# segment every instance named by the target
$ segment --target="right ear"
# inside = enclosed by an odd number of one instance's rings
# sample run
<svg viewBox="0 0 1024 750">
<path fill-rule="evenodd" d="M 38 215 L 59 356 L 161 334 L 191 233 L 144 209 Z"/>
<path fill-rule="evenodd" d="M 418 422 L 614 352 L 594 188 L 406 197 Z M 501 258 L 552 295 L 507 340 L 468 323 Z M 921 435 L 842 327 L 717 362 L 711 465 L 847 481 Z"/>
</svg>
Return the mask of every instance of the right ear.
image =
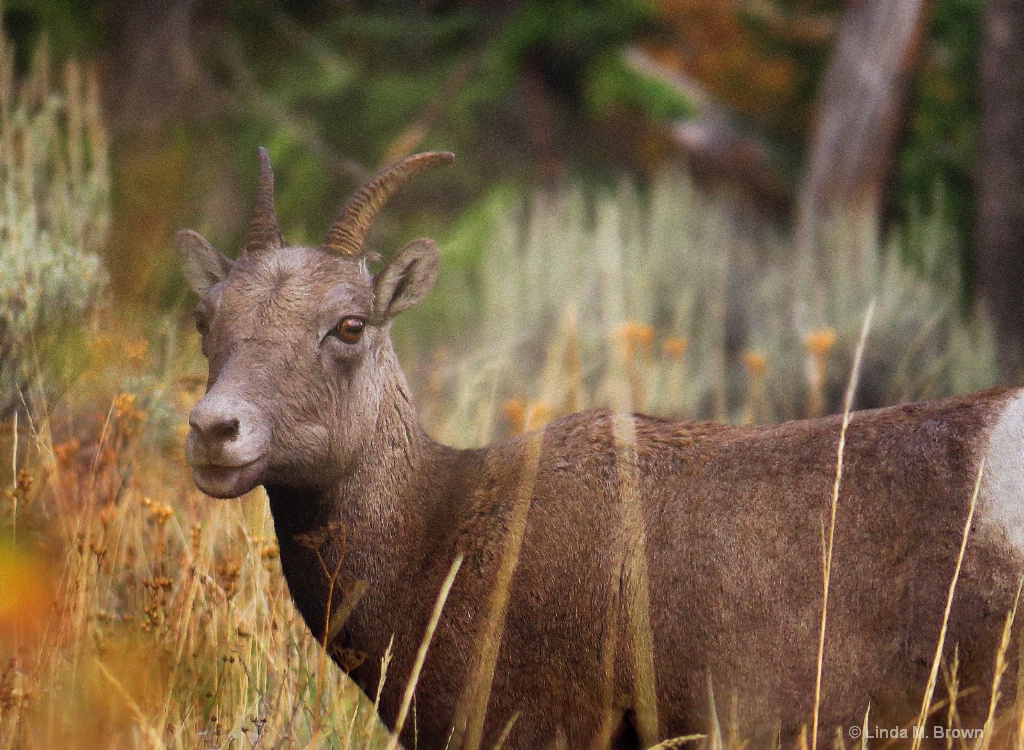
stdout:
<svg viewBox="0 0 1024 750">
<path fill-rule="evenodd" d="M 201 297 L 213 286 L 225 278 L 235 263 L 216 250 L 204 237 L 192 230 L 180 230 L 176 236 L 176 244 L 182 263 L 184 277 L 193 291 Z"/>
<path fill-rule="evenodd" d="M 436 280 L 440 263 L 440 254 L 433 240 L 423 238 L 412 241 L 398 251 L 374 278 L 374 316 L 383 321 L 392 319 L 399 313 L 414 306 L 424 298 L 433 286 Z"/>
</svg>

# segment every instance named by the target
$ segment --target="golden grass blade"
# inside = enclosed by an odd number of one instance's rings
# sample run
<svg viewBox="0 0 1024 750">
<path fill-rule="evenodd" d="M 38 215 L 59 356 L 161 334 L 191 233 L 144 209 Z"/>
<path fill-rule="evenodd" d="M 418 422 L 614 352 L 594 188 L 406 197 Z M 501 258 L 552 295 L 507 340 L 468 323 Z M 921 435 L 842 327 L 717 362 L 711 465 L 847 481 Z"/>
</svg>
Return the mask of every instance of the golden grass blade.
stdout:
<svg viewBox="0 0 1024 750">
<path fill-rule="evenodd" d="M 1016 741 L 1014 744 L 1015 750 L 1024 750 L 1024 713 L 1019 707 L 1015 710 L 1017 711 L 1016 722 Z"/>
<path fill-rule="evenodd" d="M 500 750 L 503 748 L 506 741 L 514 726 L 520 717 L 521 713 L 517 711 L 512 716 L 506 724 L 498 738 L 497 742 L 495 743 L 494 750 Z"/>
<path fill-rule="evenodd" d="M 358 603 L 369 587 L 369 581 L 361 579 L 353 583 L 350 593 L 346 594 L 338 608 L 329 619 L 329 626 L 324 640 L 329 646 L 340 632 Z"/>
<path fill-rule="evenodd" d="M 519 559 L 540 461 L 544 430 L 539 429 L 530 434 L 524 452 L 522 472 L 515 490 L 514 508 L 505 545 L 491 598 L 488 616 L 481 634 L 474 665 L 468 676 L 457 708 L 452 737 L 448 746 L 476 750 L 481 746 L 486 712 L 506 619 L 512 580 Z"/>
<path fill-rule="evenodd" d="M 139 724 L 143 734 L 149 741 L 148 746 L 155 748 L 162 748 L 166 747 L 159 734 L 148 722 L 144 713 L 122 684 L 106 667 L 99 658 L 94 658 L 94 662 L 103 676 L 112 686 L 122 698 Z"/>
<path fill-rule="evenodd" d="M 700 742 L 708 739 L 708 735 L 704 734 L 691 734 L 665 740 L 651 747 L 650 750 L 674 750 L 692 742 Z"/>
<path fill-rule="evenodd" d="M 463 560 L 463 556 L 460 552 L 456 557 L 443 583 L 423 639 L 420 645 L 406 688 L 393 731 L 385 750 L 394 750 L 397 746 L 413 697 L 414 691 L 432 639 L 442 613 L 445 604 Z"/>
<path fill-rule="evenodd" d="M 1001 694 L 1000 690 L 1002 678 L 1008 666 L 1006 655 L 1009 645 L 1012 628 L 1016 615 L 1021 593 L 1021 589 L 1024 584 L 1024 578 L 1022 578 L 1018 586 L 1013 605 L 1005 621 L 997 656 L 988 712 L 981 737 L 976 746 L 981 750 L 986 750 L 990 745 L 994 729 L 994 718 L 996 707 Z M 979 491 L 975 488 L 975 494 Z"/>
<path fill-rule="evenodd" d="M 1012 716 L 1016 729 L 1016 740 L 1015 747 L 1024 750 L 1024 670 L 1018 666 L 1016 678 L 1015 693 L 1015 697 L 1012 709 Z M 1018 641 L 1017 665 L 1024 664 L 1024 637 L 1020 637 Z"/>
<path fill-rule="evenodd" d="M 871 302 L 865 315 L 844 400 L 844 411 L 837 452 L 836 472 L 832 496 L 827 544 L 825 551 L 822 610 L 819 637 L 811 734 L 811 750 L 816 750 L 818 729 L 825 639 L 827 622 L 828 604 L 837 509 L 843 471 L 843 462 L 847 432 L 851 417 L 853 398 L 858 384 L 863 354 L 874 313 L 874 301 Z"/>
<path fill-rule="evenodd" d="M 353 739 L 357 722 L 359 718 L 359 712 L 354 706 L 353 708 L 344 737 L 344 743 L 341 747 L 348 748 L 353 747 Z"/>
<path fill-rule="evenodd" d="M 88 489 L 90 493 L 94 490 L 103 450 L 105 446 L 111 427 L 111 419 L 115 411 L 116 397 L 111 402 L 104 420 L 98 440 L 97 449 L 90 468 L 90 481 Z"/>
<path fill-rule="evenodd" d="M 937 646 L 919 717 L 914 732 L 912 750 L 920 748 L 923 739 L 924 725 L 927 718 L 936 682 L 947 630 L 953 598 L 960 573 L 980 489 L 984 470 L 985 463 L 984 458 L 980 462 L 976 480 L 971 499 L 956 565 L 949 589 Z"/>
<path fill-rule="evenodd" d="M 713 689 L 712 678 L 710 670 L 707 676 L 707 682 L 709 701 L 709 712 L 711 727 L 708 743 L 709 750 L 723 750 L 723 745 L 722 734 L 720 724 L 718 717 L 716 703 Z"/>
<path fill-rule="evenodd" d="M 605 613 L 606 628 L 602 644 L 600 663 L 604 666 L 602 678 L 602 709 L 603 715 L 602 724 L 591 747 L 601 750 L 610 747 L 615 727 L 620 715 L 615 706 L 615 671 L 616 665 L 615 658 L 618 641 L 620 600 L 618 586 L 611 586 Z"/>
<path fill-rule="evenodd" d="M 189 627 L 194 611 L 194 606 L 201 584 L 199 577 L 194 574 L 190 576 L 186 595 L 185 604 L 181 609 L 181 615 L 178 619 L 173 661 L 168 680 L 168 685 L 173 685 L 178 673 L 187 644 Z M 168 689 L 159 718 L 159 726 L 164 726 L 170 713 L 173 691 Z"/>
<path fill-rule="evenodd" d="M 624 583 L 625 605 L 634 676 L 633 695 L 637 731 L 642 745 L 648 746 L 657 741 L 659 728 L 654 659 L 654 639 L 650 616 L 649 582 L 646 551 L 646 530 L 638 488 L 639 484 L 635 423 L 633 414 L 618 412 L 612 416 L 617 470 L 620 483 L 620 512 L 624 533 L 621 554 L 621 578 Z"/>
<path fill-rule="evenodd" d="M 845 742 L 844 737 L 843 728 L 837 726 L 836 728 L 834 741 L 833 746 L 834 750 L 846 750 Z"/>
<path fill-rule="evenodd" d="M 328 583 L 327 592 L 327 599 L 325 609 L 325 627 L 317 662 L 318 675 L 317 684 L 317 695 L 321 696 L 324 692 L 325 682 L 327 678 L 327 667 L 329 658 L 328 649 L 329 643 L 328 636 L 331 626 L 333 607 L 333 596 L 336 582 L 345 556 L 340 554 L 333 573 L 329 572 L 320 550 L 316 548 L 316 554 Z M 318 697 L 314 719 L 317 726 L 317 734 L 318 736 L 322 717 L 323 702 Z"/>
<path fill-rule="evenodd" d="M 374 729 L 377 725 L 377 718 L 379 714 L 380 699 L 386 682 L 387 674 L 391 659 L 393 655 L 394 637 L 392 634 L 384 654 L 381 659 L 381 669 L 376 694 L 373 705 L 373 712 L 368 718 L 364 734 L 364 740 L 368 745 Z"/>
<path fill-rule="evenodd" d="M 947 721 L 947 726 L 951 728 L 956 727 L 959 721 L 959 717 L 957 711 L 957 700 L 959 693 L 959 646 L 958 644 L 954 646 L 953 662 L 947 673 L 947 692 L 949 696 L 948 702 Z M 952 750 L 953 737 L 947 735 L 946 742 L 946 746 L 948 750 Z"/>
</svg>

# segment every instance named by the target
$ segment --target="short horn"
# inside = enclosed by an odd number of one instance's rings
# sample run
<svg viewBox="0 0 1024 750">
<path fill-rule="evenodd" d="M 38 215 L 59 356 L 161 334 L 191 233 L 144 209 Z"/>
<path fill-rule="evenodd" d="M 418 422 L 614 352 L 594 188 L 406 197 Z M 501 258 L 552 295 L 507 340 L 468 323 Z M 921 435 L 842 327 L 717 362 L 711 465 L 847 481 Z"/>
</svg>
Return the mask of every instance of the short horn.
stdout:
<svg viewBox="0 0 1024 750">
<path fill-rule="evenodd" d="M 270 248 L 275 249 L 281 247 L 283 243 L 274 205 L 274 177 L 268 153 L 264 147 L 258 149 L 260 164 L 260 170 L 253 215 L 244 249 L 244 253 L 251 254 Z"/>
<path fill-rule="evenodd" d="M 427 152 L 408 157 L 378 172 L 351 197 L 328 232 L 323 247 L 328 252 L 346 256 L 361 257 L 362 247 L 369 229 L 376 215 L 395 192 L 416 176 L 434 168 L 454 162 L 454 154 L 447 152 Z"/>
</svg>

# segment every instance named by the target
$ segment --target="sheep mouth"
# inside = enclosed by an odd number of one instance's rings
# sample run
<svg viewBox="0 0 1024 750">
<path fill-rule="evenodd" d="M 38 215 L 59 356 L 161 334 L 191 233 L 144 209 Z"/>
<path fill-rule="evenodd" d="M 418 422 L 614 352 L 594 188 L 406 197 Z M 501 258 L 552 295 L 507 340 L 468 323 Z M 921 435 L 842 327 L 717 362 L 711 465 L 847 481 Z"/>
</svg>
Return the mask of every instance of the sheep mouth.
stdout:
<svg viewBox="0 0 1024 750">
<path fill-rule="evenodd" d="M 225 499 L 235 498 L 243 495 L 261 484 L 267 463 L 266 458 L 262 456 L 252 461 L 240 464 L 228 464 L 206 463 L 192 465 L 193 480 L 198 488 L 205 493 L 216 498 Z"/>
</svg>

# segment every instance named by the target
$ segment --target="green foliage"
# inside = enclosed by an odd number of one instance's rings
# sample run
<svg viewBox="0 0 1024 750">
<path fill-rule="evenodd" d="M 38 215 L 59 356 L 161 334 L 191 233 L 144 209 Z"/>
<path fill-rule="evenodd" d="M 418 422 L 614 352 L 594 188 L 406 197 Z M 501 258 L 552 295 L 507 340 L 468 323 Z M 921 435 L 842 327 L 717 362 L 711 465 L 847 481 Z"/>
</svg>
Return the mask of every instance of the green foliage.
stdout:
<svg viewBox="0 0 1024 750">
<path fill-rule="evenodd" d="M 0 6 L 5 31 L 15 43 L 15 68 L 20 73 L 29 72 L 31 53 L 44 39 L 48 39 L 58 57 L 64 59 L 95 51 L 104 41 L 102 19 L 109 6 L 109 0 L 7 0 Z"/>
<path fill-rule="evenodd" d="M 535 178 L 537 108 L 550 107 L 558 156 L 574 164 L 616 164 L 623 154 L 607 152 L 606 142 L 586 135 L 601 127 L 601 119 L 614 107 L 660 116 L 682 110 L 679 101 L 657 85 L 641 83 L 612 61 L 620 47 L 653 22 L 650 6 L 637 0 L 521 2 L 500 6 L 455 3 L 431 7 L 399 3 L 367 10 L 339 9 L 324 3 L 309 3 L 298 11 L 266 0 L 249 0 L 231 5 L 227 41 L 218 51 L 218 69 L 242 97 L 227 126 L 247 168 L 257 145 L 268 145 L 278 174 L 278 208 L 283 224 L 302 234 L 293 239 L 317 239 L 344 198 L 376 166 L 416 149 L 445 148 L 459 154 L 460 170 L 446 174 L 444 208 L 467 195 L 479 195 L 499 172 L 506 179 L 527 181 Z M 407 201 L 397 200 L 394 217 L 428 193 L 416 185 Z M 542 91 L 543 104 L 524 100 L 526 90 Z M 392 237 L 385 221 L 384 239 Z"/>
<path fill-rule="evenodd" d="M 587 88 L 590 105 L 598 114 L 612 111 L 618 107 L 625 107 L 655 121 L 666 122 L 688 119 L 696 113 L 693 104 L 676 89 L 661 81 L 641 74 L 626 64 L 620 55 L 610 55 L 603 63 L 597 66 Z"/>
<path fill-rule="evenodd" d="M 85 314 L 95 306 L 107 278 L 96 252 L 104 241 L 109 221 L 109 188 L 105 134 L 100 123 L 98 95 L 93 78 L 84 83 L 78 67 L 68 65 L 62 95 L 51 90 L 44 53 L 39 55 L 31 75 L 15 90 L 12 53 L 0 35 L 0 187 L 3 203 L 0 212 L 0 405 L 0 415 L 20 406 L 23 388 L 36 375 L 56 375 L 64 357 L 75 350 L 75 341 L 60 341 L 80 325 Z"/>
<path fill-rule="evenodd" d="M 916 213 L 944 213 L 966 241 L 974 234 L 974 177 L 978 124 L 977 62 L 981 43 L 982 0 L 937 0 L 934 5 L 932 25 L 912 98 L 904 139 L 897 162 L 895 179 L 897 211 L 903 221 L 909 220 Z M 972 266 L 968 242 L 964 241 L 948 260 L 957 263 L 970 280 Z"/>
</svg>

